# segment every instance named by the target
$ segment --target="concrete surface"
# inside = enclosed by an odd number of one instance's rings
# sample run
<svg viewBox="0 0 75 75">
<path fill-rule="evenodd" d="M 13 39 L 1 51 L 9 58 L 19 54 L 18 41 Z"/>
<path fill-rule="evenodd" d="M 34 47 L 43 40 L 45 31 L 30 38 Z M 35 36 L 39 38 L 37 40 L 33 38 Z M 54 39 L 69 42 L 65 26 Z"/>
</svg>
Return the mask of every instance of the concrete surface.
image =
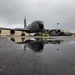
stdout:
<svg viewBox="0 0 75 75">
<path fill-rule="evenodd" d="M 75 75 L 75 42 L 67 44 L 55 45 L 50 44 L 46 45 L 44 45 L 44 47 L 43 52 L 40 53 L 34 52 L 27 48 L 25 51 L 22 46 L 11 41 L 6 38 L 0 38 L 0 75 Z M 74 38 L 67 37 L 67 40 L 72 40 L 73 42 L 75 38 L 73 37 Z M 61 39 L 63 38 L 62 36 Z M 64 39 L 66 39 L 65 37 Z M 60 37 L 59 38 L 60 40 Z"/>
</svg>

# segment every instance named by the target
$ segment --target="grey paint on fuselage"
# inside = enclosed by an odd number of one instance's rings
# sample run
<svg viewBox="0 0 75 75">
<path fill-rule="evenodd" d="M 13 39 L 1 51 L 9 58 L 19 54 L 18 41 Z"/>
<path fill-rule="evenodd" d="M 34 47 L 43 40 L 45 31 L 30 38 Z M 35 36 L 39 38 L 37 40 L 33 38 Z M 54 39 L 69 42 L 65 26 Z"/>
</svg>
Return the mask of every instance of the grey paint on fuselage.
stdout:
<svg viewBox="0 0 75 75">
<path fill-rule="evenodd" d="M 35 21 L 33 22 L 26 27 L 25 29 L 29 29 L 31 34 L 32 33 L 43 31 L 42 30 L 44 29 L 44 25 L 42 21 Z"/>
</svg>

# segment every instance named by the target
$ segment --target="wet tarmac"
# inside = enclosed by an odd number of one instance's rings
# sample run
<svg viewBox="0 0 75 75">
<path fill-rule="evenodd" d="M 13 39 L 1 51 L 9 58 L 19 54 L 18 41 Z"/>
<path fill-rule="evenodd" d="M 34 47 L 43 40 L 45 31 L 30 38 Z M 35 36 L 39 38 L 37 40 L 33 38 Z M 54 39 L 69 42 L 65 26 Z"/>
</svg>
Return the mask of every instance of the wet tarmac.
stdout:
<svg viewBox="0 0 75 75">
<path fill-rule="evenodd" d="M 62 38 L 59 39 L 55 38 L 57 39 L 47 38 L 28 38 L 30 39 L 24 38 L 13 37 L 11 38 L 7 38 L 9 39 L 3 38 L 1 38 L 0 41 L 0 75 L 75 75 L 75 41 L 71 39 L 71 40 L 67 38 L 68 39 L 63 40 Z"/>
</svg>

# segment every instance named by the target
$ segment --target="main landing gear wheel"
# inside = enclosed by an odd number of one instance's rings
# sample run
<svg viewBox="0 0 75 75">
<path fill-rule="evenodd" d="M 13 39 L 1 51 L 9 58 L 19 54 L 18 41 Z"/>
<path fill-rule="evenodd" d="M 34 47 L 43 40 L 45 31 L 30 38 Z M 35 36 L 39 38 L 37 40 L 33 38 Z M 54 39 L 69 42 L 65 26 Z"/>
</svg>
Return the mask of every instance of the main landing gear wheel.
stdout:
<svg viewBox="0 0 75 75">
<path fill-rule="evenodd" d="M 25 33 L 22 33 L 21 36 L 25 36 Z"/>
</svg>

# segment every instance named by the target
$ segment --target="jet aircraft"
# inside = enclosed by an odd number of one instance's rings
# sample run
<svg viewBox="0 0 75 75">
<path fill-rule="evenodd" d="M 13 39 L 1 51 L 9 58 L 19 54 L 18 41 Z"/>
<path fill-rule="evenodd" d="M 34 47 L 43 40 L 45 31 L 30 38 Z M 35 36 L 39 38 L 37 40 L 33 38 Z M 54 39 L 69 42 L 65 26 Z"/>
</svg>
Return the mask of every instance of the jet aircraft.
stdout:
<svg viewBox="0 0 75 75">
<path fill-rule="evenodd" d="M 2 30 L 10 30 L 10 34 L 13 35 L 15 34 L 15 31 L 22 31 L 22 34 L 24 32 L 31 33 L 44 32 L 45 32 L 44 23 L 43 22 L 38 20 L 33 22 L 30 24 L 26 26 L 26 18 L 24 18 L 24 28 L 14 28 L 16 29 L 8 28 L 4 28 L 0 27 L 0 32 L 1 34 Z"/>
<path fill-rule="evenodd" d="M 31 33 L 35 33 L 35 35 L 34 36 L 38 34 L 40 35 L 39 32 L 42 34 L 43 33 L 47 33 L 51 36 L 68 36 L 75 35 L 75 33 L 67 32 L 64 31 L 60 29 L 50 29 L 52 30 L 48 29 L 45 29 L 44 27 L 44 23 L 43 22 L 38 20 L 33 22 L 30 24 L 26 26 L 26 16 L 24 19 L 24 28 L 17 28 L 13 29 L 9 28 L 4 28 L 0 27 L 0 32 L 1 34 L 2 30 L 10 30 L 10 34 L 13 35 L 15 34 L 15 31 L 21 31 L 23 33 L 20 35 L 25 36 L 24 32 Z"/>
</svg>

